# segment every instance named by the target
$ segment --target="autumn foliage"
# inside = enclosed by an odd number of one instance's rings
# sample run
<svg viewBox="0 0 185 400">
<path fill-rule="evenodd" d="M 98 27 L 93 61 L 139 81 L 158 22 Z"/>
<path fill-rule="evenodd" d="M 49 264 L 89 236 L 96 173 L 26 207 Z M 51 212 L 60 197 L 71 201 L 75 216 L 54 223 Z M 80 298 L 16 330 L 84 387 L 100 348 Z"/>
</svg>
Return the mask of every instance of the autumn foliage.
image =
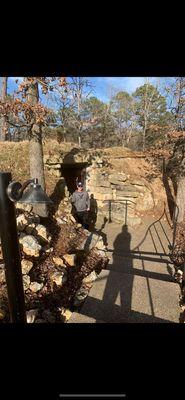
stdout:
<svg viewBox="0 0 185 400">
<path fill-rule="evenodd" d="M 17 96 L 21 97 L 9 97 L 4 100 L 0 100 L 0 115 L 5 116 L 9 124 L 16 126 L 16 122 L 20 126 L 26 126 L 30 127 L 34 124 L 44 124 L 50 110 L 38 101 L 35 105 L 27 99 L 27 91 L 31 85 L 39 84 L 41 88 L 43 94 L 46 94 L 50 91 L 54 90 L 56 85 L 68 87 L 67 86 L 66 78 L 62 77 L 58 78 L 54 77 L 53 78 L 41 77 L 36 78 L 34 77 L 27 77 L 20 84 L 16 92 Z M 13 115 L 15 123 L 10 122 L 9 115 Z"/>
<path fill-rule="evenodd" d="M 146 154 L 155 158 L 158 157 L 163 157 L 167 159 L 173 155 L 174 147 L 178 142 L 180 139 L 185 138 L 185 131 L 181 131 L 171 130 L 173 131 L 168 131 L 165 133 L 164 134 L 164 138 L 160 140 L 153 146 L 149 149 L 146 150 Z"/>
</svg>

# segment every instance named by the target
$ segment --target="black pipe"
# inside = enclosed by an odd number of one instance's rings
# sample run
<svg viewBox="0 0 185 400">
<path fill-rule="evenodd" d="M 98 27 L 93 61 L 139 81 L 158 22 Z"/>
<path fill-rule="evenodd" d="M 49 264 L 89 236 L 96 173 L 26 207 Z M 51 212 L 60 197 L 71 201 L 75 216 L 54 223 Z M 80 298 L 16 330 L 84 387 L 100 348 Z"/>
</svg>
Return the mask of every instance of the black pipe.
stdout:
<svg viewBox="0 0 185 400">
<path fill-rule="evenodd" d="M 109 202 L 109 221 L 107 222 L 111 223 L 112 222 L 111 215 L 111 200 L 107 201 Z"/>
<path fill-rule="evenodd" d="M 125 212 L 125 225 L 127 225 L 127 201 L 126 199 Z"/>
<path fill-rule="evenodd" d="M 7 188 L 12 179 L 11 173 L 7 172 L 0 172 L 0 230 L 2 249 L 5 266 L 5 272 L 7 287 L 8 297 L 10 316 L 10 321 L 16 323 L 21 322 L 26 323 L 26 315 L 24 293 L 22 277 L 21 262 L 17 229 L 16 220 L 15 207 L 13 202 L 9 198 L 7 194 Z"/>
</svg>

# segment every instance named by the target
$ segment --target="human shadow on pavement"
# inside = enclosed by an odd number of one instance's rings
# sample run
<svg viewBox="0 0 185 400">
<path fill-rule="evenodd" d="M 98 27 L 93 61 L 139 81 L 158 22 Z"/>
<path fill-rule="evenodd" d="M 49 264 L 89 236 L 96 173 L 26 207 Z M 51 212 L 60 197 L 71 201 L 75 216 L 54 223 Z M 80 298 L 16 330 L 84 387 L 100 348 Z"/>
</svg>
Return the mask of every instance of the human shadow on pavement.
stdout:
<svg viewBox="0 0 185 400">
<path fill-rule="evenodd" d="M 105 270 L 105 279 L 102 277 L 101 283 L 103 291 L 103 297 L 99 303 L 98 301 L 98 307 L 95 306 L 96 300 L 89 298 L 84 305 L 83 309 L 83 313 L 91 311 L 94 318 L 101 321 L 102 319 L 106 321 L 115 322 L 121 319 L 124 320 L 125 316 L 129 315 L 131 311 L 131 305 L 132 295 L 133 281 L 134 277 L 132 273 L 128 273 L 131 272 L 132 268 L 132 258 L 128 257 L 127 256 L 126 263 L 123 259 L 121 266 L 117 257 L 117 253 L 121 249 L 123 253 L 129 253 L 130 251 L 131 235 L 128 229 L 127 225 L 124 225 L 121 232 L 117 236 L 114 242 L 113 247 L 114 247 L 113 254 L 113 265 L 115 265 L 122 270 L 122 272 L 128 272 L 126 274 L 115 274 L 115 272 L 111 270 L 109 271 Z"/>
<path fill-rule="evenodd" d="M 128 225 L 123 225 L 121 233 L 118 234 L 113 243 L 112 258 L 110 270 L 104 270 L 102 275 L 98 279 L 97 284 L 99 288 L 97 294 L 97 299 L 95 291 L 93 296 L 88 297 L 81 311 L 85 315 L 96 319 L 96 322 L 102 322 L 104 321 L 114 323 L 128 322 L 141 323 L 147 322 L 148 323 L 161 322 L 165 323 L 174 322 L 167 319 L 160 318 L 154 315 L 154 307 L 149 278 L 158 280 L 171 282 L 171 276 L 166 273 L 155 271 L 145 269 L 145 261 L 151 261 L 151 263 L 164 263 L 164 269 L 168 264 L 167 254 L 160 237 L 155 228 L 153 229 L 156 235 L 155 239 L 151 231 L 151 227 L 161 220 L 157 220 L 148 227 L 143 239 L 140 242 L 132 251 L 131 248 L 131 234 L 128 229 Z M 140 246 L 145 240 L 148 233 L 156 251 L 142 251 Z M 136 274 L 139 283 L 141 281 L 141 289 L 133 285 Z M 133 263 L 134 258 L 140 260 L 141 266 L 136 267 Z M 160 252 L 156 245 L 157 238 L 160 244 L 162 252 Z M 137 303 L 141 312 L 132 306 Z M 144 290 L 147 296 L 142 297 L 142 290 Z M 104 294 L 100 299 L 98 292 Z M 140 276 L 146 279 L 139 279 Z M 161 258 L 165 256 L 165 259 Z"/>
<path fill-rule="evenodd" d="M 128 256 L 123 258 L 121 263 L 117 255 L 121 249 L 122 252 L 128 254 L 130 251 L 131 239 L 131 235 L 129 231 L 127 225 L 123 225 L 121 233 L 118 234 L 113 244 L 113 260 L 112 264 L 117 268 L 116 271 L 124 274 L 116 274 L 111 269 L 108 275 L 107 280 L 106 286 L 104 292 L 102 302 L 102 306 L 104 303 L 104 315 L 107 313 L 110 319 L 110 313 L 113 320 L 122 318 L 122 315 L 126 316 L 130 314 L 131 310 L 132 295 L 133 281 L 134 277 L 132 273 L 131 273 L 133 266 L 132 258 Z M 114 308 L 115 304 L 119 306 L 119 308 Z"/>
</svg>

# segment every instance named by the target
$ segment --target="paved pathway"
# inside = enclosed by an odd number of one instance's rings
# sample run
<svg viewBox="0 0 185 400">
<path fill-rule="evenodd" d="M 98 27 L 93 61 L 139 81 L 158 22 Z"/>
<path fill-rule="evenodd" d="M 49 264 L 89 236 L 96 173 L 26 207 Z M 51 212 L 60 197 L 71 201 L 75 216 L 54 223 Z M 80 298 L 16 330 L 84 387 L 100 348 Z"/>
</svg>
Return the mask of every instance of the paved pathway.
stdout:
<svg viewBox="0 0 185 400">
<path fill-rule="evenodd" d="M 73 314 L 69 322 L 88 322 L 92 323 L 97 322 L 101 323 L 106 322 L 118 323 L 125 322 L 137 323 L 138 322 L 143 323 L 147 322 L 178 323 L 180 310 L 178 303 L 180 291 L 179 285 L 174 280 L 172 276 L 174 269 L 168 257 L 168 245 L 172 240 L 172 234 L 168 223 L 164 217 L 159 221 L 152 217 L 143 219 L 142 223 L 139 227 L 133 228 L 112 223 L 106 225 L 102 232 L 104 237 L 108 243 L 108 254 L 110 261 L 107 269 L 102 271 L 93 286 L 80 312 Z"/>
</svg>

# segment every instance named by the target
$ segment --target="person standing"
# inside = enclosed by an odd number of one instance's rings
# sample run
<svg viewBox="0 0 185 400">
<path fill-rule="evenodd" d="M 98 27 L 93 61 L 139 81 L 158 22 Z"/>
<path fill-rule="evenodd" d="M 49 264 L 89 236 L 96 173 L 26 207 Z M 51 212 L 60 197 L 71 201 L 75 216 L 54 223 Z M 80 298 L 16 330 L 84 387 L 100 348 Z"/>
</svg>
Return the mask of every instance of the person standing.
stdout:
<svg viewBox="0 0 185 400">
<path fill-rule="evenodd" d="M 81 223 L 84 228 L 87 229 L 89 228 L 88 219 L 88 213 L 90 210 L 90 200 L 89 195 L 85 190 L 84 192 L 83 184 L 80 182 L 78 182 L 77 185 L 77 189 L 73 194 L 71 200 L 74 210 L 74 216 L 77 222 Z"/>
</svg>

